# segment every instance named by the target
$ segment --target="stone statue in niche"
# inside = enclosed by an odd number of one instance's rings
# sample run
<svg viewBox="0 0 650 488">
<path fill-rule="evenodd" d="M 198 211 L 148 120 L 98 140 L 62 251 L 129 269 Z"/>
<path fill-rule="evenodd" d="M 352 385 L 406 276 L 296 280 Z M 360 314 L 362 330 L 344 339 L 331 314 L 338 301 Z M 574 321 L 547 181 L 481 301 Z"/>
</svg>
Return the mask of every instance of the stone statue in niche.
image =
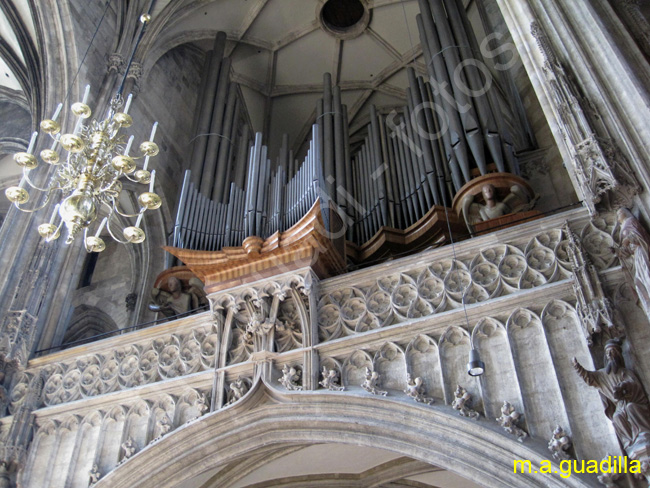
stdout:
<svg viewBox="0 0 650 488">
<path fill-rule="evenodd" d="M 462 211 L 466 224 L 471 231 L 474 224 L 500 217 L 507 214 L 521 212 L 529 210 L 533 208 L 538 198 L 530 198 L 524 188 L 519 185 L 515 184 L 511 186 L 509 194 L 504 197 L 502 201 L 497 200 L 497 194 L 495 186 L 489 183 L 485 183 L 481 188 L 481 192 L 483 203 L 478 202 L 475 195 L 468 194 L 462 201 Z"/>
<path fill-rule="evenodd" d="M 361 386 L 365 390 L 372 394 L 376 395 L 387 396 L 388 392 L 378 388 L 380 376 L 376 371 L 371 371 L 369 367 L 365 367 L 365 379 Z"/>
<path fill-rule="evenodd" d="M 621 262 L 627 271 L 627 273 L 633 283 L 643 309 L 647 317 L 650 318 L 650 236 L 638 220 L 632 214 L 627 208 L 620 208 L 617 212 L 617 219 L 620 226 L 620 245 L 616 250 Z M 626 262 L 627 258 L 633 258 L 633 269 L 629 270 Z"/>
<path fill-rule="evenodd" d="M 300 391 L 302 390 L 302 386 L 297 385 L 299 380 L 300 380 L 301 374 L 300 370 L 295 367 L 290 367 L 285 364 L 282 370 L 282 377 L 278 380 L 287 390 Z"/>
<path fill-rule="evenodd" d="M 228 400 L 226 405 L 230 405 L 233 404 L 242 398 L 248 391 L 248 387 L 246 383 L 240 378 L 229 384 Z"/>
<path fill-rule="evenodd" d="M 480 416 L 479 412 L 475 411 L 467 405 L 471 403 L 472 399 L 470 394 L 464 388 L 457 384 L 457 388 L 454 393 L 454 399 L 451 407 L 459 411 L 459 415 L 471 418 L 475 420 L 478 420 Z"/>
<path fill-rule="evenodd" d="M 573 364 L 576 371 L 587 384 L 598 389 L 605 409 L 605 413 L 612 422 L 616 433 L 629 459 L 640 462 L 641 472 L 650 483 L 650 403 L 641 383 L 635 373 L 625 367 L 622 352 L 622 347 L 620 339 L 614 339 L 607 342 L 605 349 L 605 367 L 596 371 L 589 371 L 583 368 L 574 357 Z"/>
<path fill-rule="evenodd" d="M 193 418 L 188 421 L 192 421 L 196 420 L 206 413 L 205 412 L 208 410 L 208 401 L 206 396 L 203 392 L 196 400 L 195 408 L 197 409 L 197 415 Z"/>
<path fill-rule="evenodd" d="M 101 473 L 99 471 L 98 465 L 95 463 L 92 468 L 89 472 L 89 488 L 93 486 L 98 482 L 101 477 Z"/>
<path fill-rule="evenodd" d="M 425 390 L 424 383 L 421 377 L 416 377 L 414 380 L 409 373 L 407 376 L 406 388 L 404 391 L 409 397 L 420 403 L 425 403 L 430 405 L 434 403 L 434 399 L 429 397 L 425 397 Z"/>
<path fill-rule="evenodd" d="M 324 365 L 321 374 L 323 379 L 318 383 L 323 387 L 331 391 L 344 391 L 345 387 L 338 384 L 338 372 L 333 369 L 327 369 Z"/>
<path fill-rule="evenodd" d="M 548 444 L 548 448 L 553 454 L 553 458 L 559 461 L 564 460 L 569 460 L 570 456 L 568 452 L 572 445 L 571 439 L 561 426 L 558 425 L 553 432 L 553 434 Z"/>
<path fill-rule="evenodd" d="M 197 309 L 202 308 L 208 305 L 207 297 L 203 289 L 203 283 L 196 278 L 190 278 L 185 285 L 178 277 L 170 276 L 160 288 L 154 288 L 152 292 L 153 302 L 149 306 L 150 310 L 163 313 L 167 317 L 173 317 L 184 314 Z"/>
<path fill-rule="evenodd" d="M 167 415 L 163 415 L 156 423 L 156 426 L 159 433 L 157 437 L 150 442 L 154 442 L 160 439 L 170 431 L 172 427 L 172 423 Z"/>
<path fill-rule="evenodd" d="M 130 458 L 134 455 L 136 451 L 136 447 L 134 442 L 132 438 L 128 437 L 126 441 L 120 445 L 124 453 L 120 464 L 124 462 Z"/>
<path fill-rule="evenodd" d="M 523 415 L 517 412 L 514 408 L 508 401 L 505 401 L 501 409 L 501 416 L 496 419 L 506 432 L 517 437 L 517 441 L 521 442 L 529 436 L 524 430 L 517 426 L 517 424 L 523 417 Z"/>
</svg>

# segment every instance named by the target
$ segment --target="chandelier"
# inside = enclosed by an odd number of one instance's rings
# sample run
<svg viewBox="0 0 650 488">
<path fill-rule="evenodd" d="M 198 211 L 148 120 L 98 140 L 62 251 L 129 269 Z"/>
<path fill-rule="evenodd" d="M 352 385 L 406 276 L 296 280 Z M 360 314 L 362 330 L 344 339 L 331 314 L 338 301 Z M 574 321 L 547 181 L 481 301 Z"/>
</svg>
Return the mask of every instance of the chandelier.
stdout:
<svg viewBox="0 0 650 488">
<path fill-rule="evenodd" d="M 39 153 L 40 160 L 53 168 L 47 175 L 35 175 L 31 173 L 41 166 L 34 152 L 39 132 L 33 132 L 27 151 L 14 154 L 14 161 L 22 167 L 23 173 L 19 185 L 6 188 L 5 195 L 19 210 L 30 213 L 39 211 L 54 201 L 58 201 L 49 221 L 38 226 L 38 233 L 49 242 L 58 238 L 64 225 L 67 231 L 66 245 L 72 243 L 82 231 L 86 250 L 90 252 L 102 252 L 106 246 L 100 235 L 105 228 L 113 239 L 121 243 L 142 243 L 146 236 L 140 225 L 145 211 L 158 209 L 163 201 L 154 191 L 155 171 L 148 172 L 149 159 L 158 154 L 159 149 L 154 139 L 158 123 L 154 122 L 149 139 L 139 145 L 140 156 L 131 155 L 134 136 L 127 137 L 121 132 L 132 125 L 133 119 L 128 113 L 132 99 L 131 93 L 124 102 L 122 91 L 134 54 L 150 15 L 145 13 L 140 19 L 142 25 L 118 91 L 111 101 L 106 117 L 102 120 L 90 119 L 92 112 L 87 102 L 91 86 L 86 86 L 83 101 L 71 104 L 71 110 L 76 118 L 72 132 L 61 133 L 61 124 L 57 121 L 63 105 L 59 104 L 52 118 L 43 120 L 40 124 L 40 130 L 50 136 L 51 145 Z M 150 186 L 138 196 L 139 210 L 134 213 L 124 212 L 119 206 L 123 177 L 133 182 Z M 44 195 L 42 203 L 34 208 L 23 207 L 30 199 L 28 188 Z M 89 233 L 89 229 L 96 221 L 103 208 L 107 214 L 96 229 L 94 235 Z M 126 219 L 136 218 L 135 225 L 120 226 L 120 216 Z M 118 224 L 121 229 L 121 236 L 116 235 L 115 228 Z M 139 169 L 136 161 L 143 159 L 143 166 Z M 48 179 L 42 187 L 38 183 L 44 178 Z"/>
</svg>

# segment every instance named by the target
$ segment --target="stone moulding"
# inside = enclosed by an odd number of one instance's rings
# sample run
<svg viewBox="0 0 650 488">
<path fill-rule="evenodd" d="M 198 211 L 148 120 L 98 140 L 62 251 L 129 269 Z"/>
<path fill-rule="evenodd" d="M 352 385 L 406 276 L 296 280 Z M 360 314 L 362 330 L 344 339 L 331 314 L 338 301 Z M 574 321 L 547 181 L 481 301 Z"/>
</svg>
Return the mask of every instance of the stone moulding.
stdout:
<svg viewBox="0 0 650 488">
<path fill-rule="evenodd" d="M 206 294 L 213 293 L 308 266 L 321 278 L 329 277 L 342 271 L 345 267 L 344 257 L 337 248 L 336 239 L 332 240 L 325 230 L 319 200 L 300 221 L 285 232 L 276 232 L 266 239 L 255 236 L 246 237 L 241 247 L 226 247 L 219 251 L 199 251 L 168 247 L 163 248 L 182 261 L 204 282 Z"/>
</svg>

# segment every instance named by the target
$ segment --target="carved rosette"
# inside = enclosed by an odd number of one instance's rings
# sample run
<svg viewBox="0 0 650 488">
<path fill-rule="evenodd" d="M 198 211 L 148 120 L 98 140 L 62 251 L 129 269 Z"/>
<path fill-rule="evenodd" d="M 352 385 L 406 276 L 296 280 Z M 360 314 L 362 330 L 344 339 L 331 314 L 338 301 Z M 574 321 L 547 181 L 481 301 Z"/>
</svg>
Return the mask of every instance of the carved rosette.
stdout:
<svg viewBox="0 0 650 488">
<path fill-rule="evenodd" d="M 426 267 L 405 271 L 399 274 L 384 276 L 372 282 L 327 291 L 320 297 L 318 310 L 321 340 L 326 341 L 385 327 L 410 320 L 460 308 L 465 304 L 474 304 L 565 279 L 571 275 L 571 267 L 567 251 L 568 240 L 562 230 L 558 229 L 540 233 L 524 246 L 502 244 L 482 249 L 471 259 L 447 259 L 437 260 Z"/>
</svg>

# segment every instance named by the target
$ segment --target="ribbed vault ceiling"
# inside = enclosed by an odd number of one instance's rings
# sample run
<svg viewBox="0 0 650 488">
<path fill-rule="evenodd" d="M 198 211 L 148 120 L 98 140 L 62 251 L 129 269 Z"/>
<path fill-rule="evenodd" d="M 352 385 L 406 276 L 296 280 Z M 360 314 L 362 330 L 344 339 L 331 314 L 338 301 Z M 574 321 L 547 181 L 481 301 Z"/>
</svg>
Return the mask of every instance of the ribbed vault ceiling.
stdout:
<svg viewBox="0 0 650 488">
<path fill-rule="evenodd" d="M 225 31 L 229 41 L 225 52 L 232 57 L 232 79 L 240 83 L 255 131 L 264 131 L 273 146 L 286 131 L 295 150 L 302 141 L 315 118 L 315 105 L 321 96 L 323 72 L 331 72 L 333 82 L 341 85 L 343 102 L 347 105 L 351 126 L 362 125 L 370 103 L 384 108 L 403 105 L 407 81 L 405 66 L 411 65 L 424 72 L 415 17 L 418 12 L 417 0 L 377 0 L 366 4 L 371 17 L 368 27 L 354 39 L 336 37 L 325 30 L 317 17 L 321 0 L 221 0 L 210 2 L 195 2 L 178 11 L 169 21 L 157 45 L 173 46 L 191 40 L 205 50 L 211 49 L 211 40 L 219 29 Z M 162 14 L 165 8 L 159 0 L 157 8 Z"/>
</svg>

